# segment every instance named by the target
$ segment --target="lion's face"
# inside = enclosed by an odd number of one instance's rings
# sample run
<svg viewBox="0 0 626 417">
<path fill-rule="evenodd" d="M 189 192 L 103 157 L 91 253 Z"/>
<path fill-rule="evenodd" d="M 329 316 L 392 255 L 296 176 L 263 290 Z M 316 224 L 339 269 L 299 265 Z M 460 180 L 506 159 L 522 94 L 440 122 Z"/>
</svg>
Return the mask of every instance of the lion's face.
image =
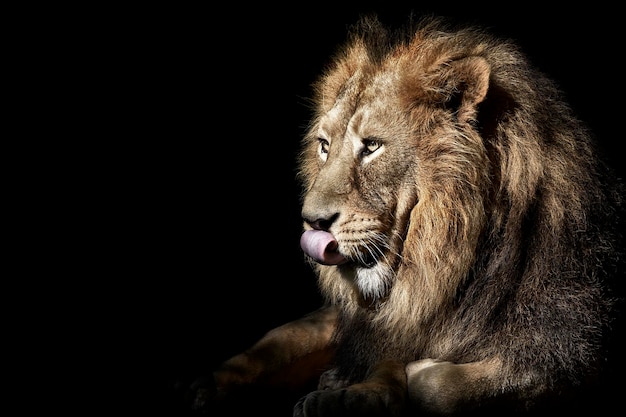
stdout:
<svg viewBox="0 0 626 417">
<path fill-rule="evenodd" d="M 304 198 L 302 212 L 306 227 L 329 232 L 337 242 L 337 251 L 348 261 L 340 266 L 346 274 L 352 274 L 358 287 L 366 297 L 379 297 L 384 295 L 393 280 L 400 261 L 409 213 L 417 198 L 416 178 L 418 169 L 414 145 L 406 132 L 411 132 L 409 114 L 392 97 L 397 96 L 394 86 L 388 82 L 393 73 L 382 72 L 361 90 L 362 81 L 357 75 L 351 80 L 333 106 L 323 114 L 308 136 L 306 154 L 309 161 L 316 169 L 314 180 Z"/>
<path fill-rule="evenodd" d="M 317 83 L 316 116 L 304 141 L 300 167 L 305 189 L 302 211 L 305 227 L 319 232 L 304 234 L 301 243 L 304 251 L 319 263 L 322 281 L 332 281 L 329 293 L 333 296 L 346 291 L 336 281 L 349 282 L 364 299 L 376 300 L 386 297 L 404 268 L 413 268 L 412 278 L 431 290 L 451 283 L 436 278 L 444 276 L 453 281 L 461 279 L 471 264 L 476 240 L 484 223 L 483 199 L 488 193 L 490 173 L 487 152 L 473 121 L 477 106 L 486 96 L 490 68 L 482 58 L 460 55 L 453 51 L 443 57 L 435 47 L 432 56 L 424 53 L 419 60 L 409 52 L 420 46 L 401 47 L 384 56 L 372 58 L 357 41 Z M 446 253 L 455 253 L 455 259 L 446 259 Z"/>
</svg>

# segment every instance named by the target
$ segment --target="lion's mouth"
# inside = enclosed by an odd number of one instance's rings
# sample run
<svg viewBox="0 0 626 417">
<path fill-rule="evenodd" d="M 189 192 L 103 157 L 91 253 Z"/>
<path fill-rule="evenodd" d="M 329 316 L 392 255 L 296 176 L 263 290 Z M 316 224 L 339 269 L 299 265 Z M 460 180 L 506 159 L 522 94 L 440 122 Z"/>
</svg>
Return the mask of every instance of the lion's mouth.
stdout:
<svg viewBox="0 0 626 417">
<path fill-rule="evenodd" d="M 362 267 L 367 268 L 371 268 L 376 265 L 377 261 L 375 257 L 370 254 L 369 254 L 359 259 L 358 265 Z"/>
</svg>

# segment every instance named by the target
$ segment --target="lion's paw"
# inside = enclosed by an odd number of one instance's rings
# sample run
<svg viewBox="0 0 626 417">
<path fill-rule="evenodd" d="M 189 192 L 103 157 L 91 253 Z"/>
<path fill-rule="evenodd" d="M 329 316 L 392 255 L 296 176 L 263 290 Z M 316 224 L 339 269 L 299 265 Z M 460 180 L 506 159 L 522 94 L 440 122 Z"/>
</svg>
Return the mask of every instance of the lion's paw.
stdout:
<svg viewBox="0 0 626 417">
<path fill-rule="evenodd" d="M 392 414 L 381 397 L 377 392 L 366 390 L 350 388 L 344 388 L 345 389 L 329 390 L 331 389 L 314 391 L 301 398 L 294 407 L 293 417 L 332 417 L 334 416 L 341 417 L 360 416 L 358 417 L 373 416 L 391 416 Z"/>
</svg>

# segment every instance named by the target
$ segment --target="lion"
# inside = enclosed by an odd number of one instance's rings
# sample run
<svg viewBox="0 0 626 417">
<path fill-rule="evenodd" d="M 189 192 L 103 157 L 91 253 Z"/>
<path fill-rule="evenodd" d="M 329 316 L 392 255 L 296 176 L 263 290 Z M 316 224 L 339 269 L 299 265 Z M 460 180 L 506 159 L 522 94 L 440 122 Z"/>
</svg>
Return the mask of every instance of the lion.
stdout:
<svg viewBox="0 0 626 417">
<path fill-rule="evenodd" d="M 325 304 L 311 314 L 271 330 L 249 349 L 225 361 L 208 382 L 194 390 L 194 408 L 218 410 L 246 402 L 246 396 L 255 391 L 268 401 L 273 390 L 293 393 L 287 409 L 296 417 L 381 415 L 388 416 L 465 415 L 495 412 L 511 414 L 570 409 L 586 404 L 597 410 L 603 403 L 591 400 L 612 368 L 611 346 L 621 310 L 618 275 L 624 256 L 619 224 L 623 224 L 623 189 L 603 160 L 591 132 L 575 114 L 555 82 L 538 70 L 511 40 L 498 38 L 481 27 L 454 25 L 442 18 L 428 15 L 396 30 L 385 27 L 376 16 L 364 16 L 351 29 L 347 38 L 313 86 L 312 115 L 298 158 L 298 177 L 302 184 L 303 254 L 316 274 Z"/>
</svg>

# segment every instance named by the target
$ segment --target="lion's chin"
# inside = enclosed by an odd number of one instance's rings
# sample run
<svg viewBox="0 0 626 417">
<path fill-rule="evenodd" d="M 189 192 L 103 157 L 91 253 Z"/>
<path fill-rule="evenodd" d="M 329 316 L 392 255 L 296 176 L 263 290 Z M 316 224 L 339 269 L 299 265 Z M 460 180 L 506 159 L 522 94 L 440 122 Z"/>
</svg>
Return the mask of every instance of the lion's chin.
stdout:
<svg viewBox="0 0 626 417">
<path fill-rule="evenodd" d="M 385 263 L 377 262 L 370 266 L 353 265 L 355 274 L 355 282 L 364 299 L 378 300 L 386 297 L 392 282 L 395 275 L 393 269 Z"/>
</svg>

